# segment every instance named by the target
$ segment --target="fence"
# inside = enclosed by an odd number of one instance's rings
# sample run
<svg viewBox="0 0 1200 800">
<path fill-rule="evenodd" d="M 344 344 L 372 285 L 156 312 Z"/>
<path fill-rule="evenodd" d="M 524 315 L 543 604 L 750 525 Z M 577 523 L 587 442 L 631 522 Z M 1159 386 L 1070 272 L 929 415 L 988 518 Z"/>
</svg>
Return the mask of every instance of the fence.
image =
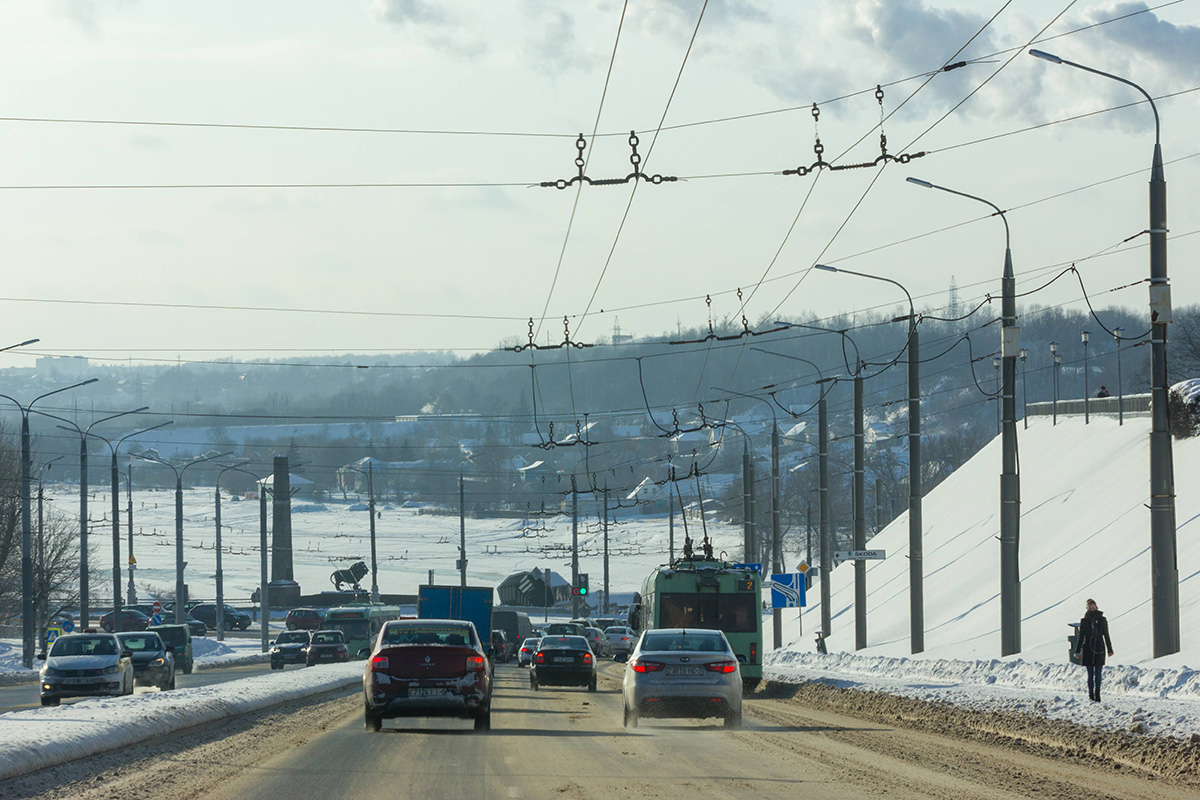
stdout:
<svg viewBox="0 0 1200 800">
<path fill-rule="evenodd" d="M 1120 398 L 1113 396 L 1101 398 L 1091 398 L 1086 401 L 1088 414 L 1117 417 L 1120 403 L 1123 408 L 1124 416 L 1144 417 L 1150 415 L 1151 411 L 1150 405 L 1151 395 L 1147 394 L 1126 395 Z M 1085 411 L 1084 406 L 1085 401 L 1080 397 L 1070 399 L 1059 399 L 1057 403 L 1057 412 L 1059 416 L 1084 415 Z M 1054 402 L 1028 403 L 1027 410 L 1028 416 L 1052 416 L 1054 412 Z"/>
</svg>

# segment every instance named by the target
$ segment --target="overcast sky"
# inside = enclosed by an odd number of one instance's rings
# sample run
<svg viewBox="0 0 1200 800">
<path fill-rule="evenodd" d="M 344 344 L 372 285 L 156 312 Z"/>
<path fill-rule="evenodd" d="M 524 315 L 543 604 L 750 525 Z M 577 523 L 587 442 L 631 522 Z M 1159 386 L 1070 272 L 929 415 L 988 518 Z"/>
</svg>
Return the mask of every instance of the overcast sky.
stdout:
<svg viewBox="0 0 1200 800">
<path fill-rule="evenodd" d="M 0 292 L 6 344 L 40 336 L 38 352 L 85 355 L 97 360 L 194 359 L 430 349 L 484 350 L 526 338 L 530 316 L 545 340 L 561 341 L 565 314 L 578 341 L 607 339 L 618 321 L 624 333 L 658 335 L 684 327 L 716 320 L 851 312 L 903 300 L 893 285 L 809 269 L 820 261 L 901 281 L 926 309 L 944 306 L 952 275 L 964 301 L 999 292 L 1004 229 L 984 205 L 906 184 L 911 175 L 986 198 L 1009 211 L 1019 292 L 1035 288 L 1075 260 L 1098 304 L 1146 308 L 1144 285 L 1104 294 L 1148 275 L 1147 236 L 1120 243 L 1147 227 L 1147 178 L 1155 129 L 1146 104 L 980 142 L 986 139 L 1139 99 L 1132 88 L 1017 52 L 1048 25 L 1040 48 L 1138 82 L 1159 100 L 1169 193 L 1170 265 L 1175 305 L 1200 302 L 1196 263 L 1200 226 L 1200 0 L 1186 0 L 1068 35 L 1060 35 L 1148 8 L 1144 3 L 1053 0 L 835 0 L 783 3 L 764 0 L 710 0 L 700 23 L 701 0 L 629 0 L 602 0 L 259 2 L 154 3 L 136 0 L 9 0 L 0 5 L 0 234 L 6 278 Z M 643 169 L 681 181 L 542 189 L 535 184 L 575 176 L 576 135 L 586 133 L 589 178 L 624 177 L 631 172 L 629 130 L 637 130 Z M 869 162 L 880 155 L 878 83 L 890 155 L 928 153 L 905 164 L 795 176 L 778 173 L 813 163 L 816 133 L 833 163 Z M 1021 302 L 1083 307 L 1077 282 L 1065 280 Z M 375 129 L 358 131 L 49 122 L 31 119 Z M 929 78 L 943 64 L 973 58 L 982 61 Z M 0 365 L 29 365 L 30 357 L 5 353 Z M 275 313 L 266 308 L 369 313 Z"/>
</svg>

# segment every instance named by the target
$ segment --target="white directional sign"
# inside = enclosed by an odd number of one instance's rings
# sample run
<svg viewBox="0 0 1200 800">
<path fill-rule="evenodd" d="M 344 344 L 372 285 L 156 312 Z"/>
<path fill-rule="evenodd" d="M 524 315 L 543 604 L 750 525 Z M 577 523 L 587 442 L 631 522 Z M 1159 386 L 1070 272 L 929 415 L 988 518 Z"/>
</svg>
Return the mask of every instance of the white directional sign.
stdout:
<svg viewBox="0 0 1200 800">
<path fill-rule="evenodd" d="M 839 561 L 858 560 L 880 560 L 885 559 L 885 550 L 851 550 L 849 551 L 835 551 L 835 559 Z"/>
</svg>

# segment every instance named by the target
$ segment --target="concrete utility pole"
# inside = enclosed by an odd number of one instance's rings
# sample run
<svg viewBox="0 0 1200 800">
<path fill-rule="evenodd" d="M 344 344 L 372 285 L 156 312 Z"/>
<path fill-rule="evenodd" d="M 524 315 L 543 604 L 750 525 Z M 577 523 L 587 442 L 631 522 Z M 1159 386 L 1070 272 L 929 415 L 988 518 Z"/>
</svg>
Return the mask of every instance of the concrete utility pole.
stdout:
<svg viewBox="0 0 1200 800">
<path fill-rule="evenodd" d="M 1126 84 L 1140 92 L 1148 101 L 1155 117 L 1155 141 L 1149 190 L 1150 280 L 1150 318 L 1152 334 L 1151 389 L 1152 428 L 1150 443 L 1151 574 L 1153 629 L 1153 653 L 1156 658 L 1180 651 L 1179 589 L 1177 554 L 1176 512 L 1172 445 L 1168 415 L 1167 326 L 1173 320 L 1167 266 L 1167 194 L 1161 147 L 1160 117 L 1153 97 L 1140 86 L 1127 79 L 1089 67 L 1037 50 L 1030 50 L 1029 54 L 1055 64 L 1063 64 Z"/>
<path fill-rule="evenodd" d="M 575 590 L 578 585 L 579 568 L 578 545 L 578 496 L 575 476 L 571 475 L 572 512 L 572 618 L 580 618 L 580 599 Z"/>
<path fill-rule="evenodd" d="M 821 393 L 818 403 L 818 416 L 819 448 L 818 453 L 819 493 L 820 558 L 821 608 L 822 637 L 831 636 L 831 600 L 830 577 L 833 566 L 832 561 L 833 548 L 829 488 L 828 433 L 828 419 L 826 401 L 826 392 Z"/>
<path fill-rule="evenodd" d="M 608 506 L 609 491 L 606 485 L 603 491 L 603 526 L 604 560 L 603 564 L 604 598 L 603 611 L 606 615 L 610 609 L 609 588 L 609 539 Z"/>
<path fill-rule="evenodd" d="M 932 188 L 982 203 L 992 208 L 1004 224 L 1006 245 L 1002 278 L 1002 325 L 1001 358 L 993 361 L 1002 371 L 1000 395 L 1002 455 L 1000 524 L 1001 534 L 1001 652 L 1003 656 L 1021 652 L 1021 594 L 1019 560 L 1020 520 L 1020 480 L 1017 469 L 1016 382 L 1016 360 L 1020 353 L 1020 329 L 1016 326 L 1015 279 L 1012 262 L 1010 230 L 1005 212 L 986 199 L 909 177 L 908 182 L 927 188 Z M 1083 337 L 1086 364 L 1087 333 Z M 1087 406 L 1085 373 L 1085 420 Z"/>
<path fill-rule="evenodd" d="M 861 362 L 853 380 L 854 408 L 854 438 L 853 525 L 854 549 L 863 550 L 866 546 L 865 504 L 865 447 L 863 380 L 861 374 L 862 366 Z M 856 651 L 867 647 L 866 562 L 860 558 L 854 561 L 855 583 L 855 613 Z"/>
</svg>

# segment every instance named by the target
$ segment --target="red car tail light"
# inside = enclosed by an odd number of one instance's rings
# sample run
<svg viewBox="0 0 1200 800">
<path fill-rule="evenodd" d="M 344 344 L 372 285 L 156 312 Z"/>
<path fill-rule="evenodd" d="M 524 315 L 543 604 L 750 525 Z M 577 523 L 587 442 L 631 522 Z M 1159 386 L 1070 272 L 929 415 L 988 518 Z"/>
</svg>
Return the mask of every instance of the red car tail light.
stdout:
<svg viewBox="0 0 1200 800">
<path fill-rule="evenodd" d="M 389 668 L 389 658 L 386 656 L 376 656 L 371 659 L 370 667 L 372 671 L 377 671 L 386 672 Z"/>
<path fill-rule="evenodd" d="M 538 652 L 535 656 L 536 663 L 540 664 L 544 664 L 544 653 Z"/>
<path fill-rule="evenodd" d="M 757 642 L 751 642 L 750 647 L 750 656 L 749 663 L 753 664 L 757 664 Z"/>
<path fill-rule="evenodd" d="M 705 664 L 705 668 L 709 671 L 727 674 L 737 671 L 738 666 L 736 661 L 720 661 Z"/>
<path fill-rule="evenodd" d="M 475 656 L 468 656 L 466 660 L 466 666 L 469 671 L 480 671 L 484 669 L 486 663 L 483 656 L 473 655 Z"/>
<path fill-rule="evenodd" d="M 636 672 L 643 673 L 663 671 L 666 666 L 662 663 L 650 661 L 642 659 L 636 659 L 629 662 L 629 666 Z"/>
<path fill-rule="evenodd" d="M 585 653 L 583 656 L 583 665 L 589 665 L 593 663 L 593 655 L 590 653 Z"/>
</svg>

